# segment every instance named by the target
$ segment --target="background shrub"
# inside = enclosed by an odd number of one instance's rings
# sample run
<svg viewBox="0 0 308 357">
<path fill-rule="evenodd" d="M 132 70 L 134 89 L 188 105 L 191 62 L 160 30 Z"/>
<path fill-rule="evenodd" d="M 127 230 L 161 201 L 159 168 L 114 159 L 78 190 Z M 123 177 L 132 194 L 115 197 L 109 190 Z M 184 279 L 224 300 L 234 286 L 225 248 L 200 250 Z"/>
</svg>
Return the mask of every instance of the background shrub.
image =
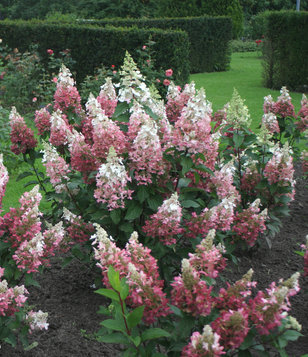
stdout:
<svg viewBox="0 0 308 357">
<path fill-rule="evenodd" d="M 81 82 L 88 74 L 92 74 L 95 68 L 99 67 L 102 63 L 107 66 L 115 65 L 117 68 L 122 63 L 126 49 L 134 57 L 136 57 L 136 51 L 141 48 L 150 38 L 155 42 L 153 49 L 155 53 L 155 63 L 159 66 L 164 69 L 172 68 L 174 72 L 174 80 L 181 84 L 188 81 L 189 71 L 189 43 L 187 34 L 179 30 L 146 29 L 130 28 L 121 28 L 109 27 L 103 28 L 98 26 L 82 25 L 76 25 L 45 23 L 38 21 L 2 21 L 0 24 L 0 38 L 12 48 L 17 47 L 21 52 L 26 50 L 33 41 L 38 45 L 37 49 L 42 58 L 47 61 L 48 56 L 47 49 L 51 49 L 57 54 L 65 49 L 70 48 L 72 58 L 77 62 L 73 69 L 76 73 L 77 82 Z"/>
<path fill-rule="evenodd" d="M 308 85 L 308 68 L 307 64 L 308 48 L 307 34 L 308 32 L 308 12 L 303 12 L 283 11 L 281 12 L 267 12 L 265 20 L 264 65 L 264 81 L 266 87 L 278 89 L 285 85 L 290 89 L 298 91 L 307 91 Z"/>
<path fill-rule="evenodd" d="M 223 71 L 228 69 L 230 64 L 230 56 L 229 43 L 232 37 L 232 26 L 231 19 L 227 17 L 216 17 L 203 16 L 199 17 L 175 18 L 140 19 L 113 19 L 92 21 L 91 23 L 103 26 L 109 25 L 118 26 L 138 26 L 138 28 L 149 28 L 174 29 L 180 29 L 188 33 L 190 44 L 190 67 L 191 73 L 198 73 L 218 71 Z M 163 46 L 169 47 L 169 42 Z"/>
</svg>

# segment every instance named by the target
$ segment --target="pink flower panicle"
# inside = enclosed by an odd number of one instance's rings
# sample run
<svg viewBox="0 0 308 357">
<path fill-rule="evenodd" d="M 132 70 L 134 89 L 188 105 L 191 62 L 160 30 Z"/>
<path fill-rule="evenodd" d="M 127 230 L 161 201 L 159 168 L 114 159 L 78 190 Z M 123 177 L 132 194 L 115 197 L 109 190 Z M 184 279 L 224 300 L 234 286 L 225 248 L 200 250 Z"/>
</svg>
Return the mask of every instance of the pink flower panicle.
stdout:
<svg viewBox="0 0 308 357">
<path fill-rule="evenodd" d="M 172 288 L 171 292 L 171 296 L 172 304 L 176 306 L 186 313 L 190 313 L 194 316 L 208 316 L 212 310 L 213 299 L 211 295 L 212 287 L 208 286 L 206 281 L 202 280 L 200 272 L 193 267 L 188 259 L 182 259 L 182 265 L 181 274 L 175 277 L 173 282 L 171 284 Z"/>
<path fill-rule="evenodd" d="M 92 119 L 92 125 L 93 129 L 92 134 L 93 142 L 92 151 L 97 160 L 104 161 L 108 154 L 110 146 L 113 146 L 115 150 L 119 155 L 125 152 L 127 148 L 127 140 L 125 135 L 117 124 L 107 117 L 104 112 L 100 105 L 93 95 L 90 95 L 88 101 L 86 105 L 88 114 Z"/>
<path fill-rule="evenodd" d="M 18 268 L 21 269 L 26 269 L 27 273 L 36 272 L 38 271 L 38 267 L 42 265 L 43 263 L 42 259 L 44 255 L 44 239 L 43 235 L 39 232 L 30 240 L 24 240 L 19 246 L 16 250 L 14 255 L 12 256 L 15 261 Z"/>
<path fill-rule="evenodd" d="M 277 98 L 277 103 L 276 101 L 273 105 L 273 113 L 279 116 L 284 118 L 289 116 L 290 117 L 294 117 L 295 115 L 294 107 L 291 101 L 291 96 L 290 98 L 289 92 L 286 87 L 282 87 L 280 91 L 281 95 Z"/>
<path fill-rule="evenodd" d="M 261 175 L 258 171 L 257 166 L 256 168 L 256 163 L 252 162 L 248 163 L 247 167 L 246 167 L 241 179 L 241 190 L 245 192 L 250 195 L 255 195 L 256 187 L 261 180 L 262 179 Z"/>
<path fill-rule="evenodd" d="M 8 287 L 8 283 L 5 279 L 1 279 L 4 273 L 5 268 L 0 268 L 0 316 L 12 316 L 16 312 L 18 312 L 21 307 L 23 307 L 27 299 L 26 295 L 28 292 L 24 285 L 11 287 Z"/>
<path fill-rule="evenodd" d="M 234 219 L 234 209 L 236 205 L 235 203 L 236 197 L 231 196 L 231 197 L 223 199 L 218 205 L 211 208 L 210 210 L 206 208 L 198 215 L 194 212 L 193 212 L 190 220 L 186 222 L 187 229 L 186 236 L 192 238 L 199 236 L 207 235 L 210 230 L 213 229 L 225 231 L 230 230 L 232 224 Z"/>
<path fill-rule="evenodd" d="M 20 203 L 20 208 L 11 208 L 10 211 L 0 218 L 1 225 L 1 230 L 0 234 L 5 236 L 4 241 L 10 242 L 13 248 L 17 248 L 25 241 L 30 241 L 33 237 L 40 232 L 41 227 L 41 223 L 39 217 L 41 214 L 38 207 L 41 199 L 41 195 L 38 191 L 38 186 L 36 186 L 29 192 L 25 192 L 19 201 Z"/>
<path fill-rule="evenodd" d="M 179 202 L 177 193 L 174 193 L 170 198 L 165 200 L 162 205 L 158 208 L 158 212 L 150 217 L 150 219 L 145 222 L 145 226 L 142 228 L 145 233 L 146 234 L 154 238 L 158 238 L 164 245 L 170 245 L 176 243 L 176 236 L 183 233 L 183 228 L 181 228 L 182 210 Z"/>
<path fill-rule="evenodd" d="M 75 83 L 69 70 L 63 63 L 58 76 L 57 86 L 56 91 L 54 95 L 54 110 L 59 110 L 65 113 L 69 111 L 72 111 L 77 114 L 82 114 L 81 99 L 79 93 L 76 87 L 75 88 Z"/>
<path fill-rule="evenodd" d="M 215 236 L 215 230 L 211 230 L 205 238 L 201 242 L 196 248 L 194 254 L 189 253 L 189 259 L 191 266 L 197 270 L 202 275 L 207 276 L 211 278 L 217 278 L 218 274 L 225 268 L 226 264 L 226 259 L 222 255 L 225 251 L 223 247 L 219 245 L 217 247 L 213 244 L 213 240 Z"/>
<path fill-rule="evenodd" d="M 298 280 L 299 278 L 299 273 L 295 273 L 287 280 L 285 282 L 281 281 L 278 286 L 273 282 L 271 283 L 269 288 L 266 289 L 267 292 L 259 291 L 255 297 L 249 301 L 250 317 L 260 335 L 269 335 L 273 329 L 281 325 L 282 318 L 286 318 L 287 312 L 290 308 L 289 297 L 295 295 L 299 290 Z"/>
<path fill-rule="evenodd" d="M 60 112 L 62 111 L 58 110 L 52 114 L 50 118 L 51 125 L 50 130 L 50 136 L 49 140 L 51 144 L 55 146 L 59 146 L 68 144 L 68 136 L 71 135 L 71 129 L 67 119 L 65 115 Z"/>
<path fill-rule="evenodd" d="M 8 182 L 9 178 L 8 172 L 6 168 L 3 163 L 3 154 L 0 154 L 0 212 L 1 214 L 2 201 L 5 194 L 6 186 Z"/>
<path fill-rule="evenodd" d="M 299 120 L 296 122 L 298 129 L 302 132 L 303 132 L 308 129 L 308 102 L 307 98 L 304 93 L 301 102 L 301 108 L 297 115 Z"/>
<path fill-rule="evenodd" d="M 101 88 L 100 92 L 97 98 L 98 103 L 100 104 L 102 109 L 103 109 L 106 116 L 110 118 L 113 116 L 116 107 L 118 102 L 116 92 L 114 86 L 113 86 L 111 78 L 107 77 L 105 83 Z"/>
<path fill-rule="evenodd" d="M 220 336 L 220 342 L 223 346 L 225 350 L 234 350 L 242 344 L 250 329 L 248 325 L 249 321 L 248 322 L 249 315 L 247 309 L 241 308 L 237 310 L 224 310 L 217 319 L 212 322 L 211 325 L 212 329 Z"/>
<path fill-rule="evenodd" d="M 103 283 L 108 287 L 110 287 L 107 275 L 109 265 L 112 265 L 114 269 L 120 273 L 120 278 L 126 277 L 130 288 L 130 292 L 127 298 L 128 304 L 133 307 L 145 306 L 144 315 L 144 323 L 149 324 L 154 323 L 159 316 L 166 316 L 172 312 L 167 305 L 168 301 L 166 295 L 163 291 L 163 281 L 159 279 L 157 262 L 150 254 L 150 249 L 142 246 L 138 241 L 138 236 L 136 232 L 133 233 L 125 249 L 121 249 L 117 247 L 111 237 L 108 238 L 107 233 L 98 225 L 96 225 L 96 234 L 92 236 L 93 244 L 98 246 L 94 248 L 95 258 L 99 261 L 98 266 L 102 269 Z"/>
<path fill-rule="evenodd" d="M 264 114 L 262 118 L 262 123 L 270 133 L 280 133 L 280 129 L 278 121 L 276 115 L 270 112 L 265 114 Z"/>
<path fill-rule="evenodd" d="M 128 263 L 128 272 L 127 281 L 131 290 L 131 291 L 127 299 L 129 304 L 133 307 L 145 306 L 143 316 L 143 320 L 145 324 L 149 325 L 155 322 L 159 316 L 160 317 L 169 315 L 171 311 L 168 305 L 168 300 L 165 293 L 163 292 L 160 280 L 156 281 L 151 275 L 146 274 L 146 272 L 136 266 L 132 263 Z"/>
<path fill-rule="evenodd" d="M 41 330 L 45 329 L 46 330 L 48 329 L 49 323 L 47 323 L 48 313 L 45 313 L 40 310 L 36 312 L 35 313 L 32 309 L 26 316 L 26 321 L 29 325 L 31 331 Z"/>
<path fill-rule="evenodd" d="M 130 161 L 129 166 L 131 170 L 134 170 L 134 176 L 139 185 L 146 185 L 152 183 L 153 178 L 152 175 L 156 175 L 160 176 L 165 172 L 164 167 L 163 154 L 160 139 L 159 139 L 157 126 L 154 121 L 149 119 L 143 124 L 141 126 L 129 150 L 129 159 Z"/>
<path fill-rule="evenodd" d="M 181 357 L 218 357 L 225 354 L 223 346 L 219 344 L 220 337 L 217 333 L 213 331 L 210 325 L 204 326 L 202 334 L 197 331 L 193 333 L 191 337 L 190 342 L 182 351 Z"/>
<path fill-rule="evenodd" d="M 46 175 L 50 178 L 50 182 L 55 188 L 59 184 L 64 180 L 68 180 L 70 178 L 66 175 L 70 172 L 69 165 L 65 161 L 58 153 L 54 147 L 47 143 L 48 142 L 42 141 L 43 149 L 43 157 L 42 162 L 46 169 Z"/>
<path fill-rule="evenodd" d="M 264 104 L 263 106 L 264 114 L 273 113 L 274 111 L 274 103 L 275 103 L 271 95 L 269 95 L 264 97 Z"/>
<path fill-rule="evenodd" d="M 237 212 L 235 216 L 232 231 L 237 235 L 235 236 L 245 241 L 249 246 L 253 246 L 260 234 L 262 234 L 266 229 L 265 222 L 267 218 L 267 208 L 261 212 L 259 207 L 260 203 L 260 199 L 256 199 L 247 209 L 245 209 L 241 212 Z"/>
<path fill-rule="evenodd" d="M 96 171 L 99 166 L 99 164 L 96 159 L 91 149 L 90 145 L 86 143 L 85 138 L 82 134 L 75 131 L 73 131 L 73 136 L 71 141 L 69 145 L 69 149 L 71 157 L 71 168 L 87 175 L 93 171 Z"/>
<path fill-rule="evenodd" d="M 264 175 L 271 185 L 276 183 L 282 187 L 293 187 L 293 192 L 289 194 L 290 198 L 294 200 L 294 193 L 295 195 L 294 188 L 295 182 L 293 178 L 294 174 L 293 159 L 289 151 L 289 147 L 287 143 L 281 148 L 277 146 L 274 148 L 274 152 L 272 157 L 267 163 L 264 170 Z"/>
<path fill-rule="evenodd" d="M 186 106 L 190 96 L 195 94 L 195 90 L 194 83 L 188 84 L 186 84 L 183 91 L 181 93 L 181 89 L 179 87 L 175 86 L 173 82 L 172 81 L 168 88 L 167 98 L 166 111 L 167 116 L 169 120 L 169 121 L 174 123 L 180 118 L 183 108 Z"/>
<path fill-rule="evenodd" d="M 45 132 L 49 132 L 50 131 L 51 123 L 50 119 L 51 115 L 48 110 L 48 106 L 47 106 L 35 112 L 35 124 L 38 130 L 39 135 L 43 135 Z"/>
<path fill-rule="evenodd" d="M 63 210 L 63 217 L 67 224 L 68 225 L 66 229 L 67 234 L 71 243 L 73 242 L 82 243 L 86 242 L 89 240 L 95 229 L 92 223 L 88 223 L 84 221 L 81 217 L 74 214 L 68 210 L 64 207 Z"/>
<path fill-rule="evenodd" d="M 25 153 L 29 150 L 35 148 L 37 144 L 37 140 L 35 139 L 33 131 L 29 128 L 27 126 L 23 118 L 17 112 L 15 107 L 13 106 L 9 117 L 10 121 L 11 131 L 10 135 L 12 144 L 11 149 L 17 156 L 21 153 Z"/>
<path fill-rule="evenodd" d="M 113 210 L 119 208 L 119 207 L 124 208 L 125 204 L 125 199 L 132 199 L 131 195 L 133 191 L 127 188 L 128 182 L 132 180 L 128 175 L 125 168 L 121 158 L 118 157 L 112 145 L 109 150 L 109 152 L 106 163 L 101 165 L 96 176 L 96 183 L 97 187 L 94 192 L 94 196 L 98 202 L 106 203 L 109 210 Z"/>
<path fill-rule="evenodd" d="M 256 287 L 256 281 L 251 281 L 253 272 L 252 268 L 239 280 L 231 285 L 227 282 L 227 289 L 223 288 L 220 289 L 218 296 L 214 298 L 214 306 L 219 309 L 227 311 L 228 310 L 237 310 L 243 308 L 247 306 L 246 299 L 251 296 L 251 291 L 253 287 Z"/>
</svg>

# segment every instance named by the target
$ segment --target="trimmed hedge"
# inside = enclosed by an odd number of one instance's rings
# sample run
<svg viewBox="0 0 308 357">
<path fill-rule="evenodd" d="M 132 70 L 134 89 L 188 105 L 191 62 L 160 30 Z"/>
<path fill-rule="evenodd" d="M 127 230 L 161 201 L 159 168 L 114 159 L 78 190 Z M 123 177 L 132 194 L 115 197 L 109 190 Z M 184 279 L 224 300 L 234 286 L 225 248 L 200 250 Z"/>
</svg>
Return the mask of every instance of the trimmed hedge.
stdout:
<svg viewBox="0 0 308 357">
<path fill-rule="evenodd" d="M 190 44 L 190 67 L 191 73 L 198 73 L 218 71 L 224 71 L 229 68 L 231 57 L 230 45 L 229 44 L 232 38 L 232 22 L 230 17 L 215 17 L 203 16 L 201 17 L 173 18 L 141 19 L 119 19 L 93 20 L 83 20 L 101 26 L 111 25 L 116 26 L 138 26 L 138 28 L 147 28 L 176 29 L 180 29 L 188 33 Z"/>
<path fill-rule="evenodd" d="M 265 86 L 270 88 L 279 89 L 283 86 L 287 86 L 290 90 L 307 92 L 308 88 L 308 43 L 307 39 L 308 29 L 308 12 L 282 11 L 278 12 L 267 12 L 265 15 L 265 27 L 264 58 L 264 74 Z"/>
<path fill-rule="evenodd" d="M 155 62 L 158 67 L 164 69 L 172 68 L 174 72 L 174 79 L 180 84 L 188 83 L 189 77 L 189 42 L 187 34 L 184 31 L 176 30 L 149 29 L 104 27 L 89 25 L 76 25 L 45 23 L 37 20 L 33 21 L 0 21 L 0 36 L 5 44 L 12 48 L 16 47 L 21 51 L 26 51 L 31 43 L 37 43 L 39 52 L 43 59 L 47 57 L 46 49 L 52 49 L 57 53 L 67 48 L 71 49 L 72 58 L 76 61 L 76 66 L 72 70 L 77 72 L 77 80 L 79 83 L 84 79 L 86 75 L 93 74 L 95 68 L 100 66 L 102 63 L 106 66 L 116 65 L 117 67 L 122 65 L 126 49 L 136 59 L 136 50 L 141 48 L 151 37 L 155 44 L 153 48 L 155 52 Z"/>
</svg>

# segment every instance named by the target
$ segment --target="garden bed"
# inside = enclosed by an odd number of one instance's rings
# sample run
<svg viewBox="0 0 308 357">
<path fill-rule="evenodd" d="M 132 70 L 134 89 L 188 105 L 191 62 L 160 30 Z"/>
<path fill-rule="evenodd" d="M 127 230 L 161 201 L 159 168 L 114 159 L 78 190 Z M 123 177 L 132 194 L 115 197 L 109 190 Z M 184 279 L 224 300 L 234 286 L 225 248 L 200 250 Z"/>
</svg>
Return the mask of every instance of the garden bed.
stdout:
<svg viewBox="0 0 308 357">
<path fill-rule="evenodd" d="M 55 357 L 116 356 L 120 354 L 119 346 L 102 344 L 84 337 L 82 332 L 84 329 L 88 335 L 99 329 L 99 324 L 103 317 L 97 313 L 98 307 L 106 302 L 102 296 L 95 294 L 92 285 L 95 278 L 95 273 L 76 261 L 62 269 L 59 259 L 54 259 L 50 268 L 37 278 L 41 287 L 30 287 L 30 304 L 36 305 L 36 310 L 40 309 L 49 313 L 49 329 L 42 333 L 34 334 L 30 339 L 39 343 L 37 347 L 25 353 L 21 347 L 14 349 L 7 345 L 3 345 L 0 351 L 0 356 L 21 357 Z M 273 245 L 270 251 L 265 243 L 249 256 L 242 257 L 238 267 L 232 267 L 228 265 L 226 274 L 230 276 L 231 269 L 232 282 L 239 278 L 252 267 L 254 271 L 254 278 L 258 283 L 259 289 L 265 289 L 272 281 L 276 281 L 280 278 L 287 278 L 296 271 L 303 271 L 303 258 L 294 252 L 300 249 L 300 244 L 304 243 L 308 230 L 307 214 L 308 210 L 308 199 L 307 182 L 301 176 L 301 169 L 297 167 L 296 175 L 297 179 L 295 200 L 290 205 L 290 216 L 284 220 L 282 229 L 273 241 Z M 301 276 L 301 292 L 291 299 L 292 309 L 290 315 L 296 317 L 303 328 L 301 333 L 305 336 L 287 346 L 288 356 L 299 357 L 308 352 L 308 301 L 307 297 L 308 291 L 308 279 Z"/>
</svg>

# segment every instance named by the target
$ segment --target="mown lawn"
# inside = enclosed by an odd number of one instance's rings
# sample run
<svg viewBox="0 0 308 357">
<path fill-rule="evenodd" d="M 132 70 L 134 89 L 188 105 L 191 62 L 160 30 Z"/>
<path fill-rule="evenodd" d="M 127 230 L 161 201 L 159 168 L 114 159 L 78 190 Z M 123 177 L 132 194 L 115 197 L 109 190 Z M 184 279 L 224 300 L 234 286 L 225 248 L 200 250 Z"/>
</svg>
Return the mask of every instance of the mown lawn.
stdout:
<svg viewBox="0 0 308 357">
<path fill-rule="evenodd" d="M 232 53 L 231 66 L 230 71 L 224 72 L 220 72 L 196 74 L 191 75 L 190 79 L 195 82 L 197 88 L 203 87 L 206 92 L 207 99 L 212 102 L 214 112 L 215 111 L 222 108 L 231 98 L 234 88 L 238 91 L 241 97 L 245 99 L 245 103 L 248 107 L 252 120 L 252 129 L 257 129 L 263 114 L 263 106 L 264 96 L 271 94 L 274 100 L 280 95 L 279 91 L 264 88 L 262 82 L 262 63 L 259 52 L 246 52 L 244 53 Z M 296 110 L 300 110 L 300 102 L 302 97 L 301 93 L 290 92 L 291 97 Z"/>
</svg>

